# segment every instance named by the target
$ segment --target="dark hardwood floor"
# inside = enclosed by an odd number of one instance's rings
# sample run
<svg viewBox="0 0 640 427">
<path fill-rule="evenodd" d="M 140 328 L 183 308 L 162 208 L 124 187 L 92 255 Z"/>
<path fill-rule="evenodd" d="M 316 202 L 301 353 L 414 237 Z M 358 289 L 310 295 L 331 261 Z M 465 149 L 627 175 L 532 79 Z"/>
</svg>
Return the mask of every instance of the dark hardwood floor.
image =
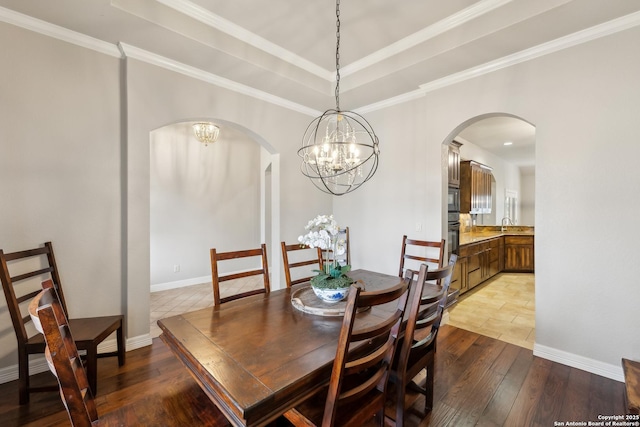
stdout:
<svg viewBox="0 0 640 427">
<path fill-rule="evenodd" d="M 609 379 L 535 357 L 530 350 L 446 325 L 440 331 L 436 361 L 434 410 L 424 419 L 411 415 L 406 422 L 407 426 L 554 426 L 554 422 L 581 421 L 598 421 L 598 415 L 624 415 L 623 384 Z M 100 359 L 97 402 L 99 415 L 123 408 L 136 414 L 136 423 L 126 422 L 121 425 L 176 426 L 219 426 L 228 425 L 188 373 L 160 339 L 154 338 L 152 346 L 128 352 L 126 366 L 118 367 L 115 358 Z M 18 406 L 17 381 L 0 385 L 0 426 L 66 426 L 70 425 L 59 395 L 55 392 L 33 394 L 28 405 Z M 49 373 L 35 375 L 34 382 L 55 381 Z M 419 409 L 424 403 L 419 399 L 413 406 Z"/>
</svg>

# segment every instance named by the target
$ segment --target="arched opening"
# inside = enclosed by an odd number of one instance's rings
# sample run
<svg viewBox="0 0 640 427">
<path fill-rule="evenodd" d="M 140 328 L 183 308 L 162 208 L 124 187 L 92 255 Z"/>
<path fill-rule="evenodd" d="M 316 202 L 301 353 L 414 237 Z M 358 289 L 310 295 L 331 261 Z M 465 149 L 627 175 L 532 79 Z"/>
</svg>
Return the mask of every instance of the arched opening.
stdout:
<svg viewBox="0 0 640 427">
<path fill-rule="evenodd" d="M 206 145 L 197 140 L 192 129 L 193 120 L 173 123 L 151 131 L 150 138 L 150 275 L 152 292 L 189 287 L 180 291 L 181 298 L 167 298 L 167 304 L 153 305 L 158 299 L 152 293 L 151 326 L 152 337 L 156 335 L 155 320 L 168 315 L 204 307 L 211 301 L 211 275 L 209 249 L 213 247 L 225 251 L 254 248 L 265 242 L 269 250 L 269 264 L 279 266 L 278 244 L 272 241 L 272 236 L 279 236 L 279 212 L 274 212 L 279 206 L 279 156 L 267 142 L 247 129 L 221 120 L 207 119 L 220 127 L 220 135 L 217 141 Z M 271 268 L 271 280 L 274 288 L 278 288 L 280 281 L 279 269 Z"/>
<path fill-rule="evenodd" d="M 460 291 L 459 302 L 450 309 L 449 323 L 455 326 L 532 349 L 535 341 L 535 283 L 533 269 L 535 169 L 535 126 L 521 118 L 507 113 L 492 113 L 474 117 L 462 123 L 454 129 L 443 143 L 448 151 L 453 140 L 459 153 L 461 172 L 458 192 L 462 197 L 458 206 L 459 242 L 458 251 L 460 263 L 457 273 L 458 284 Z M 470 183 L 464 179 L 465 172 L 476 165 L 487 166 L 490 171 L 489 179 L 484 191 L 469 190 Z M 515 249 L 510 246 L 511 236 L 517 236 L 518 241 L 532 242 L 525 248 L 531 255 L 530 272 L 527 267 L 520 270 L 510 262 Z M 469 207 L 469 202 L 464 202 L 471 192 L 475 198 L 485 198 L 489 208 L 480 209 Z M 445 199 L 452 192 L 447 188 L 443 195 Z M 452 213 L 448 212 L 450 230 Z"/>
</svg>

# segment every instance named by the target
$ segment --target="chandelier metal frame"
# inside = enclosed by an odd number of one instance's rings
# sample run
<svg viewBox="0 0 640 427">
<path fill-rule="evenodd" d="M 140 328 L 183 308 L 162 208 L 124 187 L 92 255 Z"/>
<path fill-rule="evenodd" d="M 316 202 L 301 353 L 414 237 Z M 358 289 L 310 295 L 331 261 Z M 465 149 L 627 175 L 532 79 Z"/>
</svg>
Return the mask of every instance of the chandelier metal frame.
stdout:
<svg viewBox="0 0 640 427">
<path fill-rule="evenodd" d="M 359 114 L 351 111 L 341 111 L 340 106 L 339 94 L 340 82 L 340 0 L 336 0 L 336 79 L 335 94 L 336 108 L 326 110 L 323 114 L 312 121 L 307 128 L 303 137 L 302 146 L 298 151 L 298 155 L 302 158 L 301 170 L 304 175 L 309 178 L 315 186 L 323 192 L 335 195 L 342 195 L 357 189 L 374 175 L 378 167 L 379 147 L 379 140 L 369 122 Z"/>
</svg>

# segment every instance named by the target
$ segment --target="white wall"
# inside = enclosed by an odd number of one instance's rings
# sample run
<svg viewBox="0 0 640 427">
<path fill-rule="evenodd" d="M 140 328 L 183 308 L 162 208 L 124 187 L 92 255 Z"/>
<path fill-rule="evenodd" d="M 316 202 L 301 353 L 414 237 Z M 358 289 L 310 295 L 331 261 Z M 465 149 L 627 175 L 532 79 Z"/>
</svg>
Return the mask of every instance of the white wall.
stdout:
<svg viewBox="0 0 640 427">
<path fill-rule="evenodd" d="M 521 192 L 519 196 L 520 202 L 520 219 L 519 223 L 522 225 L 535 225 L 535 171 L 530 172 L 522 172 L 521 177 Z"/>
<path fill-rule="evenodd" d="M 355 197 L 334 199 L 336 210 L 358 225 L 353 241 L 357 260 L 367 267 L 390 273 L 396 270 L 401 234 L 414 230 L 416 219 L 420 217 L 426 227 L 419 235 L 431 237 L 443 235 L 441 192 L 444 188 L 440 162 L 443 142 L 458 134 L 460 125 L 471 118 L 487 113 L 509 113 L 525 119 L 536 126 L 535 224 L 536 230 L 536 354 L 611 377 L 621 378 L 620 357 L 640 359 L 640 327 L 636 315 L 640 292 L 633 264 L 640 254 L 637 245 L 640 229 L 629 225 L 628 214 L 640 209 L 640 193 L 632 190 L 640 187 L 640 172 L 635 164 L 640 155 L 636 122 L 640 114 L 640 52 L 637 48 L 640 29 L 635 28 L 431 92 L 422 99 L 365 115 L 380 136 L 382 154 L 380 172 Z M 606 267 L 606 278 L 599 273 Z"/>
<path fill-rule="evenodd" d="M 220 124 L 221 132 L 217 142 L 205 146 L 195 139 L 190 121 L 162 127 L 152 133 L 150 149 L 150 188 L 151 286 L 163 285 L 168 286 L 187 283 L 191 284 L 210 281 L 211 272 L 209 250 L 214 247 L 221 252 L 259 247 L 262 242 L 260 234 L 261 213 L 260 208 L 260 146 L 246 135 L 231 127 Z M 224 273 L 231 263 L 223 263 L 220 267 Z M 250 260 L 255 268 L 259 260 L 255 258 Z M 253 266 L 234 265 L 238 268 L 249 268 Z M 173 271 L 178 264 L 179 272 Z"/>
<path fill-rule="evenodd" d="M 442 156 L 440 152 L 427 155 L 427 147 L 431 142 L 425 135 L 424 126 L 425 108 L 419 102 L 387 108 L 382 112 L 367 114 L 366 118 L 372 125 L 380 141 L 381 159 L 377 172 L 372 178 L 355 192 L 334 198 L 334 215 L 341 226 L 350 226 L 352 264 L 354 268 L 363 268 L 396 275 L 398 271 L 402 238 L 405 234 L 415 239 L 440 240 L 445 220 L 442 210 L 442 177 L 436 174 L 441 170 Z"/>
<path fill-rule="evenodd" d="M 39 35 L 0 22 L 0 157 L 0 248 L 7 252 L 39 247 L 46 241 L 52 241 L 70 314 L 75 317 L 123 313 L 121 189 L 119 66 L 118 59 Z M 3 295 L 0 300 L 0 368 L 17 364 L 16 339 Z"/>
</svg>

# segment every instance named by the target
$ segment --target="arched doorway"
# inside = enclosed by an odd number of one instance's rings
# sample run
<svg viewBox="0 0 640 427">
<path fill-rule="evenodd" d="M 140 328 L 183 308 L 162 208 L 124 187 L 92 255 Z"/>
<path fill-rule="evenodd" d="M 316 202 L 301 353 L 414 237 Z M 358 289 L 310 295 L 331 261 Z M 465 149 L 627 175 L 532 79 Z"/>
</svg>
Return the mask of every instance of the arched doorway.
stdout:
<svg viewBox="0 0 640 427">
<path fill-rule="evenodd" d="M 150 137 L 150 261 L 151 291 L 161 291 L 211 282 L 209 249 L 213 247 L 235 250 L 256 247 L 264 241 L 268 246 L 270 265 L 279 265 L 279 246 L 271 238 L 279 235 L 279 156 L 266 141 L 242 126 L 215 119 L 207 119 L 220 127 L 220 135 L 217 141 L 206 146 L 195 138 L 192 128 L 193 120 L 172 123 L 152 131 Z M 272 287 L 277 288 L 280 282 L 279 268 L 271 268 Z M 153 333 L 154 307 L 151 307 Z"/>
<path fill-rule="evenodd" d="M 460 160 L 473 161 L 491 168 L 491 212 L 471 214 L 462 212 L 459 216 L 461 244 L 459 251 L 461 263 L 459 275 L 468 275 L 466 284 L 462 283 L 459 303 L 450 309 L 449 323 L 455 326 L 532 349 L 535 341 L 535 282 L 533 273 L 506 272 L 500 269 L 500 273 L 491 272 L 493 267 L 488 258 L 504 259 L 506 250 L 497 243 L 505 217 L 508 224 L 522 225 L 522 219 L 526 217 L 533 233 L 533 223 L 535 167 L 535 127 L 525 120 L 510 114 L 493 113 L 474 117 L 462 123 L 453 130 L 444 142 L 447 147 L 454 140 L 461 144 L 459 148 Z M 485 248 L 490 240 L 497 248 Z M 476 255 L 475 246 L 484 251 L 481 255 Z M 521 200 L 527 200 L 527 206 L 523 209 Z"/>
</svg>

